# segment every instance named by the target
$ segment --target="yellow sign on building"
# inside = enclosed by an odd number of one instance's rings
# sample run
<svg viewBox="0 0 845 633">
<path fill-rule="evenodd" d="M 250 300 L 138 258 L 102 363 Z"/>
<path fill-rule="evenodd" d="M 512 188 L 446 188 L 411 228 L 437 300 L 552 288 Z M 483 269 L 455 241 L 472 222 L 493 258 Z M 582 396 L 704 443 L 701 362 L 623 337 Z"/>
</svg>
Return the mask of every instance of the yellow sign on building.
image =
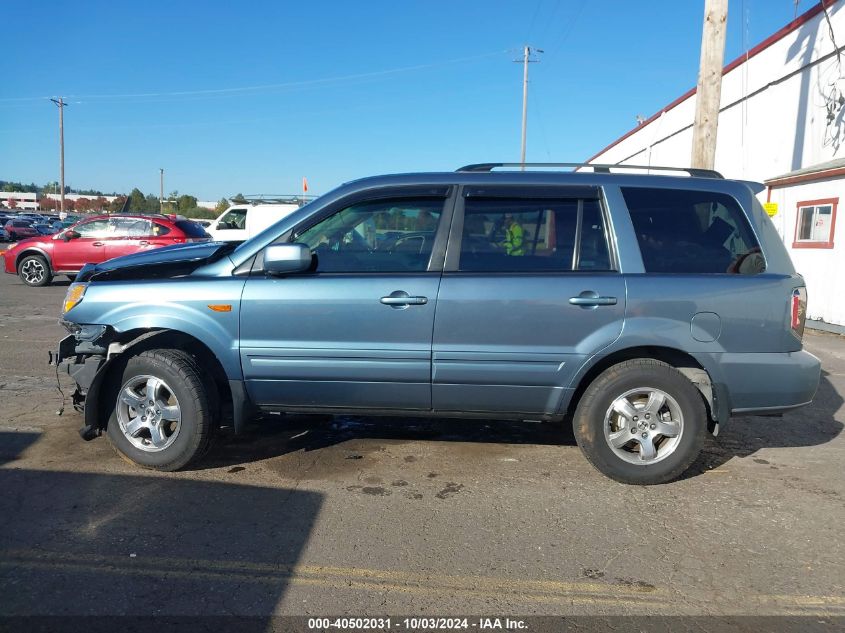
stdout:
<svg viewBox="0 0 845 633">
<path fill-rule="evenodd" d="M 771 217 L 775 216 L 778 211 L 778 204 L 775 202 L 765 202 L 763 206 L 767 214 Z"/>
</svg>

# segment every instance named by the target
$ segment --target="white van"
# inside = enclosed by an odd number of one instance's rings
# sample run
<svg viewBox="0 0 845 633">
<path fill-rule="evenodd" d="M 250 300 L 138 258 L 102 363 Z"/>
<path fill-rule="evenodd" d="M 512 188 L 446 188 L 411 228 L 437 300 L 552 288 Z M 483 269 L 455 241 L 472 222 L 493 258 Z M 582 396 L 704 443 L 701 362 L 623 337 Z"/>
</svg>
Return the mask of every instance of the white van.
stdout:
<svg viewBox="0 0 845 633">
<path fill-rule="evenodd" d="M 285 217 L 298 209 L 300 205 L 294 201 L 290 203 L 238 204 L 230 207 L 206 228 L 214 241 L 244 241 L 251 238 L 272 224 Z"/>
</svg>

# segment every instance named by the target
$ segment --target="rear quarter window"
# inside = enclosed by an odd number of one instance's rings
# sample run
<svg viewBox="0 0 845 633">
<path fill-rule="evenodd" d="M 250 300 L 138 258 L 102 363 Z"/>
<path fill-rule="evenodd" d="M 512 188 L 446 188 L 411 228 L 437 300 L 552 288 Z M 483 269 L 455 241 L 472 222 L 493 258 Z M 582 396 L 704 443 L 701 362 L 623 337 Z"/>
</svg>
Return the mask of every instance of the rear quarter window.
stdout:
<svg viewBox="0 0 845 633">
<path fill-rule="evenodd" d="M 765 261 L 757 240 L 739 203 L 731 196 L 718 192 L 632 187 L 623 187 L 622 191 L 633 223 L 646 272 L 663 273 L 757 274 L 765 271 Z"/>
</svg>

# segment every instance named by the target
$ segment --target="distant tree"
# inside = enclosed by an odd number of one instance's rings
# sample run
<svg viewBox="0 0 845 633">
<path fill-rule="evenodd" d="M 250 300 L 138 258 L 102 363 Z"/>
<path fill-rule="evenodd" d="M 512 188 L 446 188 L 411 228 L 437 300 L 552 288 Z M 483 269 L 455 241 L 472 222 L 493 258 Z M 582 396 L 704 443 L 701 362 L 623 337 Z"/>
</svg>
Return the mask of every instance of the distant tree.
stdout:
<svg viewBox="0 0 845 633">
<path fill-rule="evenodd" d="M 118 195 L 115 199 L 108 203 L 108 212 L 113 213 L 121 211 L 125 203 L 126 203 L 127 197 L 123 195 Z"/>
<path fill-rule="evenodd" d="M 146 199 L 143 193 L 138 188 L 133 188 L 129 196 L 129 205 L 128 210 L 134 212 L 144 212 L 146 209 Z"/>
<path fill-rule="evenodd" d="M 76 200 L 74 204 L 74 210 L 81 212 L 90 212 L 93 208 L 93 204 L 91 199 L 85 197 L 81 197 Z"/>
<path fill-rule="evenodd" d="M 101 212 L 108 208 L 108 202 L 106 198 L 102 196 L 98 196 L 93 202 L 93 208 Z"/>
<path fill-rule="evenodd" d="M 190 210 L 197 208 L 197 198 L 193 196 L 187 195 L 180 195 L 177 200 L 177 208 L 179 213 L 185 213 Z"/>
<path fill-rule="evenodd" d="M 221 198 L 217 204 L 214 210 L 218 215 L 224 212 L 230 206 L 229 201 L 225 198 Z"/>
<path fill-rule="evenodd" d="M 71 199 L 66 197 L 65 200 L 64 205 L 64 209 L 66 212 L 73 211 L 77 208 L 75 202 Z M 60 200 L 59 202 L 59 206 L 61 206 Z"/>
<path fill-rule="evenodd" d="M 43 211 L 44 210 L 55 210 L 58 206 L 59 202 L 57 200 L 47 197 L 43 197 L 39 203 Z"/>
<path fill-rule="evenodd" d="M 234 203 L 236 203 L 241 204 L 247 202 L 243 195 L 244 194 L 238 193 L 230 199 Z"/>
<path fill-rule="evenodd" d="M 161 205 L 158 197 L 152 194 L 148 194 L 145 199 L 144 206 L 144 211 L 148 213 L 160 213 L 161 209 Z"/>
</svg>

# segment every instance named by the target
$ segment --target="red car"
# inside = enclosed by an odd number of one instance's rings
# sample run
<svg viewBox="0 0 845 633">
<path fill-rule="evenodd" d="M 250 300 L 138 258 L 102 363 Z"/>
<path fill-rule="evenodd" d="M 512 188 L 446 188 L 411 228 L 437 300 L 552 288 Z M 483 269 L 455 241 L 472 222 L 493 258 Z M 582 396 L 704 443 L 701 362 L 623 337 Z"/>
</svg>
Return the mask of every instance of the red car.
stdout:
<svg viewBox="0 0 845 633">
<path fill-rule="evenodd" d="M 86 263 L 100 263 L 109 259 L 150 249 L 182 243 L 210 241 L 210 237 L 199 224 L 179 216 L 151 215 L 104 215 L 87 218 L 54 235 L 36 237 L 22 240 L 3 253 L 5 273 L 18 274 L 25 284 L 32 286 L 43 286 L 50 283 L 54 275 L 63 274 L 72 279 Z"/>
<path fill-rule="evenodd" d="M 39 234 L 32 220 L 20 219 L 10 219 L 5 224 L 3 228 L 5 229 L 11 241 L 31 237 L 38 236 Z"/>
</svg>

